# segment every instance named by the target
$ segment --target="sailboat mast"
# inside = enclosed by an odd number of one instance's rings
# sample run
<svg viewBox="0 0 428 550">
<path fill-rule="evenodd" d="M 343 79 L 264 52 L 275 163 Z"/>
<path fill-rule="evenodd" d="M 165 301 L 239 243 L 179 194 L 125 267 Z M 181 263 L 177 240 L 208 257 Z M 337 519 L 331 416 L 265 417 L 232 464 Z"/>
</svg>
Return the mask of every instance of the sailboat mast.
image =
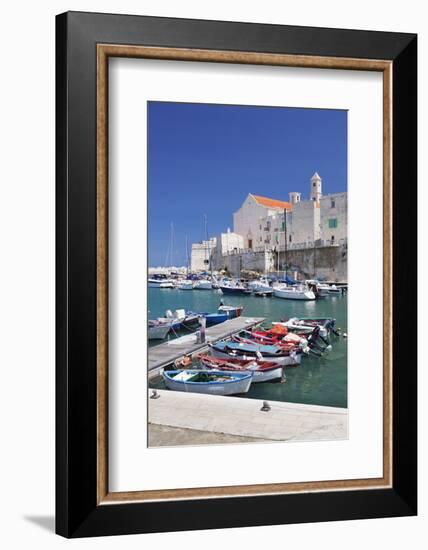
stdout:
<svg viewBox="0 0 428 550">
<path fill-rule="evenodd" d="M 173 222 L 171 222 L 171 226 L 170 243 L 170 267 L 174 266 L 173 265 L 173 255 L 174 237 L 174 229 Z"/>
<path fill-rule="evenodd" d="M 205 236 L 206 245 L 205 250 L 205 267 L 208 263 L 209 264 L 209 268 L 211 271 L 211 266 L 210 251 L 208 234 L 207 221 L 207 216 L 208 215 L 204 214 L 204 218 Z"/>
<path fill-rule="evenodd" d="M 288 261 L 287 252 L 287 221 L 286 210 L 284 207 L 284 253 L 285 273 L 285 277 L 287 280 L 287 265 Z"/>
<path fill-rule="evenodd" d="M 188 246 L 188 238 L 186 233 L 185 240 L 185 246 L 186 264 L 186 274 L 188 277 L 189 273 L 189 263 Z"/>
</svg>

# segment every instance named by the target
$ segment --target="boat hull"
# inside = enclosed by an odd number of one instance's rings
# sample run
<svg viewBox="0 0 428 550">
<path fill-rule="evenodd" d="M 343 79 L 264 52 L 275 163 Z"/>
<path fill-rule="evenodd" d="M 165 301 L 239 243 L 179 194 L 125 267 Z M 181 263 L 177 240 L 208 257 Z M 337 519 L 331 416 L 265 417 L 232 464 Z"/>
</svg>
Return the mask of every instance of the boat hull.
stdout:
<svg viewBox="0 0 428 550">
<path fill-rule="evenodd" d="M 277 365 L 277 363 L 267 363 L 255 361 L 244 362 L 246 361 L 232 360 L 230 357 L 226 360 L 211 356 L 200 355 L 200 362 L 201 368 L 206 369 L 228 372 L 253 372 L 253 383 L 258 383 L 283 379 L 284 375 L 282 366 Z"/>
<path fill-rule="evenodd" d="M 230 318 L 228 314 L 226 313 L 221 313 L 217 314 L 209 314 L 204 316 L 206 320 L 206 324 L 208 327 L 211 326 L 219 324 L 224 322 Z"/>
<path fill-rule="evenodd" d="M 287 355 L 271 357 L 264 355 L 262 360 L 269 362 L 276 363 L 282 367 L 287 366 L 296 366 L 300 365 L 301 361 L 301 354 L 291 354 Z M 228 352 L 219 350 L 212 346 L 211 350 L 214 357 L 229 359 L 234 358 L 248 361 L 257 359 L 257 356 L 248 352 L 241 354 L 232 351 Z"/>
<path fill-rule="evenodd" d="M 170 281 L 154 280 L 149 280 L 148 283 L 148 287 L 151 288 L 159 288 L 163 289 L 170 288 L 174 288 L 174 283 Z"/>
<path fill-rule="evenodd" d="M 255 283 L 251 284 L 250 282 L 250 287 L 254 293 L 263 293 L 261 292 L 268 293 L 272 293 L 273 291 L 272 287 L 266 284 L 260 283 Z"/>
<path fill-rule="evenodd" d="M 212 285 L 211 281 L 201 280 L 202 281 L 197 281 L 194 285 L 194 290 L 212 290 Z"/>
<path fill-rule="evenodd" d="M 179 373 L 194 372 L 205 372 L 222 378 L 226 373 L 222 371 L 216 371 L 208 370 L 206 371 L 177 371 L 163 372 L 163 377 L 166 387 L 173 391 L 180 391 L 194 393 L 199 393 L 211 395 L 221 395 L 221 396 L 242 394 L 247 393 L 252 382 L 253 377 L 252 373 L 247 372 L 243 373 L 236 373 L 231 376 L 231 381 L 207 382 L 196 382 L 176 380 L 172 377 Z"/>
<path fill-rule="evenodd" d="M 151 340 L 164 339 L 167 335 L 170 329 L 170 325 L 158 325 L 160 326 L 156 326 L 148 327 L 148 339 Z"/>
<path fill-rule="evenodd" d="M 193 285 L 194 284 L 190 282 L 188 283 L 180 283 L 177 288 L 180 290 L 191 291 L 194 289 Z"/>
<path fill-rule="evenodd" d="M 273 294 L 273 290 L 271 289 L 269 290 L 254 291 L 254 296 L 259 297 L 271 297 Z"/>
<path fill-rule="evenodd" d="M 283 377 L 283 367 L 277 367 L 277 368 L 265 371 L 261 371 L 253 370 L 253 378 L 252 383 L 259 383 L 277 380 L 281 380 Z"/>
<path fill-rule="evenodd" d="M 221 313 L 227 313 L 229 319 L 235 318 L 241 316 L 242 310 L 243 312 L 243 307 L 241 306 L 233 307 L 235 306 L 227 306 L 223 305 L 218 308 L 218 312 Z"/>
<path fill-rule="evenodd" d="M 288 289 L 274 289 L 274 296 L 278 298 L 285 299 L 300 300 L 304 300 L 308 301 L 311 300 L 315 300 L 315 294 L 311 291 L 303 291 Z"/>
<path fill-rule="evenodd" d="M 249 294 L 252 292 L 246 288 L 234 287 L 220 286 L 220 290 L 225 294 L 234 295 L 242 295 Z"/>
</svg>

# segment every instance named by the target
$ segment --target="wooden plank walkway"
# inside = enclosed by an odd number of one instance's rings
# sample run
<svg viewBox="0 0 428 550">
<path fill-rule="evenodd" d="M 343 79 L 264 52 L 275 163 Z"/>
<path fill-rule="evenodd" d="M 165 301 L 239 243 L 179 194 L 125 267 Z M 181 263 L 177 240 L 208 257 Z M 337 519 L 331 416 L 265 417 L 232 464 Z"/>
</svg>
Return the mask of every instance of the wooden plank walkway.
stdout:
<svg viewBox="0 0 428 550">
<path fill-rule="evenodd" d="M 245 317 L 241 316 L 210 327 L 206 329 L 206 336 L 205 343 L 197 343 L 195 333 L 180 337 L 150 348 L 148 351 L 148 363 L 149 377 L 151 378 L 157 374 L 160 369 L 172 363 L 178 358 L 184 355 L 202 351 L 210 343 L 229 337 L 245 329 L 248 329 L 258 324 L 263 322 L 266 318 L 256 317 Z"/>
</svg>

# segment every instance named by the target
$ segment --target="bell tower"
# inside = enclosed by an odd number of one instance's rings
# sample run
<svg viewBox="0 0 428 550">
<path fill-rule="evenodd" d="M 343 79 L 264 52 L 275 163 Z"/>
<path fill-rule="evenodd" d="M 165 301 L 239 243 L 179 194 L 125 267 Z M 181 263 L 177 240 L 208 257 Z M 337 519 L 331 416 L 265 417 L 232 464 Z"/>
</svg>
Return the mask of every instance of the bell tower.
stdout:
<svg viewBox="0 0 428 550">
<path fill-rule="evenodd" d="M 315 172 L 310 181 L 310 200 L 318 202 L 322 196 L 322 180 L 318 173 L 316 172 Z"/>
</svg>

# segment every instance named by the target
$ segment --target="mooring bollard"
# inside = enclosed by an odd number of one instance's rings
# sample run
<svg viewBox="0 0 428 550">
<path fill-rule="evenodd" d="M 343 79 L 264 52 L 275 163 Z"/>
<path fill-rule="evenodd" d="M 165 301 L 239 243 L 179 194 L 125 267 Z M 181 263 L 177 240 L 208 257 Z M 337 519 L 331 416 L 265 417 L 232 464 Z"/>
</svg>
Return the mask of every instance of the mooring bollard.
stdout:
<svg viewBox="0 0 428 550">
<path fill-rule="evenodd" d="M 271 408 L 268 402 L 267 401 L 263 401 L 263 405 L 260 410 L 261 411 L 265 412 L 269 412 L 271 409 Z"/>
<path fill-rule="evenodd" d="M 158 390 L 152 390 L 152 395 L 151 393 L 150 399 L 156 399 L 160 398 L 160 396 L 157 391 Z"/>
<path fill-rule="evenodd" d="M 206 327 L 206 319 L 205 317 L 201 317 L 200 320 L 200 343 L 205 343 L 206 335 L 205 331 Z"/>
</svg>

